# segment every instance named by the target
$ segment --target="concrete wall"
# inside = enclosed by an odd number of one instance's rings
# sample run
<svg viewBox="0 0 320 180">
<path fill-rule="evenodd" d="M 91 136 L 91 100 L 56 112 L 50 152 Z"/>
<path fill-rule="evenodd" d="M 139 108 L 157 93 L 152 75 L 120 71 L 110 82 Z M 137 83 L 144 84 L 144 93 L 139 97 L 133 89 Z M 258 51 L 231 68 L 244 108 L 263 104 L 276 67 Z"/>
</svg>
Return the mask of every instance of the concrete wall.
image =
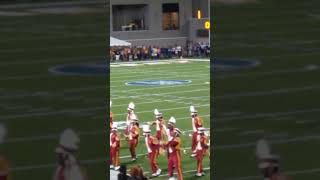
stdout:
<svg viewBox="0 0 320 180">
<path fill-rule="evenodd" d="M 206 18 L 202 19 L 199 20 L 197 19 L 193 19 L 189 21 L 189 31 L 188 35 L 189 35 L 188 37 L 190 41 L 197 42 L 203 42 L 208 43 L 209 41 L 209 37 L 207 38 L 201 38 L 197 37 L 197 30 L 200 29 L 204 29 L 204 26 L 205 22 L 209 20 L 209 18 Z"/>
<path fill-rule="evenodd" d="M 183 43 L 184 45 L 188 36 L 188 21 L 192 14 L 192 4 L 190 0 L 130 0 L 132 1 L 124 0 L 111 0 L 110 5 L 110 12 L 112 9 L 112 5 L 119 5 L 124 4 L 122 5 L 135 4 L 148 4 L 148 14 L 146 18 L 146 22 L 149 26 L 149 30 L 137 31 L 112 31 L 112 27 L 110 27 L 111 36 L 124 40 L 130 41 L 134 44 L 140 44 L 144 42 L 151 45 L 159 43 L 163 45 L 172 44 L 179 44 Z M 179 30 L 164 31 L 162 27 L 162 3 L 179 3 L 179 13 L 180 19 L 179 17 L 180 26 Z M 112 18 L 110 15 L 110 24 L 112 24 Z M 147 39 L 145 40 L 137 40 L 139 39 Z M 112 12 L 110 13 L 112 16 Z"/>
<path fill-rule="evenodd" d="M 200 40 L 195 37 L 196 29 L 203 28 L 204 19 L 200 22 L 196 22 L 191 18 L 195 15 L 192 13 L 196 12 L 193 7 L 197 3 L 197 9 L 199 5 L 201 9 L 209 9 L 205 2 L 204 5 L 198 3 L 199 0 L 110 0 L 110 23 L 112 26 L 112 5 L 144 4 L 148 5 L 147 15 L 145 20 L 148 25 L 149 29 L 141 31 L 112 31 L 112 27 L 110 27 L 111 36 L 124 40 L 131 42 L 134 45 L 155 45 L 159 46 L 172 45 L 178 44 L 181 45 L 185 45 L 186 41 L 191 38 L 193 40 Z M 179 30 L 171 30 L 167 31 L 163 30 L 162 25 L 162 3 L 179 3 L 179 17 L 180 26 Z M 208 14 L 207 10 L 203 10 L 204 15 Z M 204 41 L 207 39 L 203 38 L 199 41 Z M 200 0 L 202 1 L 210 1 L 208 0 Z"/>
</svg>

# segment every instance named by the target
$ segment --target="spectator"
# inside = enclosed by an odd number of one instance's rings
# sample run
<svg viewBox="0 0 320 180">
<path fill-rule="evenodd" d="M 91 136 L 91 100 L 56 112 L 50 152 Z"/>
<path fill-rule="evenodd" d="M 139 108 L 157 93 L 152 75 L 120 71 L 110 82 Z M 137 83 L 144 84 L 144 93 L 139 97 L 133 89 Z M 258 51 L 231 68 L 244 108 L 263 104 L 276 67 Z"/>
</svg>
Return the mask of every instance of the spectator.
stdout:
<svg viewBox="0 0 320 180">
<path fill-rule="evenodd" d="M 119 180 L 130 180 L 130 178 L 127 174 L 127 170 L 126 165 L 121 165 L 119 170 L 118 179 Z"/>
<path fill-rule="evenodd" d="M 142 167 L 138 166 L 134 166 L 136 167 L 132 167 L 130 170 L 131 179 L 129 180 L 148 180 L 148 178 L 144 176 Z"/>
<path fill-rule="evenodd" d="M 112 61 L 135 61 L 140 60 L 161 59 L 182 58 L 182 57 L 197 58 L 208 58 L 210 55 L 210 48 L 209 44 L 206 44 L 201 42 L 195 43 L 191 42 L 187 42 L 185 46 L 178 45 L 172 46 L 166 46 L 161 47 L 151 46 L 135 46 L 131 47 L 113 48 L 110 49 L 110 56 Z"/>
</svg>

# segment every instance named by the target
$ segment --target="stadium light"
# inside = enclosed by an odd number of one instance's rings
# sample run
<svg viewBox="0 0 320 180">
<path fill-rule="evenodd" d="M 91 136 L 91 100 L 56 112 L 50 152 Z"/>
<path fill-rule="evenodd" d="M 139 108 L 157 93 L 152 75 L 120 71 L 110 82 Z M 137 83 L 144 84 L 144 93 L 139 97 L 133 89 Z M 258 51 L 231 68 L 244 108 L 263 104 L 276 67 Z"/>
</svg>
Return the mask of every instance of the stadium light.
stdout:
<svg viewBox="0 0 320 180">
<path fill-rule="evenodd" d="M 197 19 L 201 19 L 201 10 L 198 10 L 197 13 Z"/>
</svg>

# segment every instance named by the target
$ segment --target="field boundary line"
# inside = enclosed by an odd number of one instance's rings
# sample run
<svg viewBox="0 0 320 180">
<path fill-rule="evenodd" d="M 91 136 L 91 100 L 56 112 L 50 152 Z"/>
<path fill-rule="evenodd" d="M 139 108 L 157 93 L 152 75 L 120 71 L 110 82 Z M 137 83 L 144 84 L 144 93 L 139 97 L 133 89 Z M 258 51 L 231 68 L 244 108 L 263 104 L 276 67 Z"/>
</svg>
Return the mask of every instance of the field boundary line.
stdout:
<svg viewBox="0 0 320 180">
<path fill-rule="evenodd" d="M 186 107 L 169 108 L 165 109 L 161 109 L 161 110 L 163 113 L 167 111 L 175 110 L 180 109 L 186 109 L 189 113 L 189 106 L 184 106 Z M 153 113 L 153 109 L 145 111 L 139 111 L 135 112 L 139 118 L 139 114 L 148 113 Z M 206 107 L 211 105 L 209 104 L 205 104 L 203 105 L 196 106 L 199 108 L 202 107 Z M 121 115 L 125 115 L 128 113 L 120 113 L 116 114 L 112 114 L 116 116 Z"/>
<path fill-rule="evenodd" d="M 142 95 L 133 95 L 121 98 L 113 98 L 113 100 L 118 99 L 134 98 L 146 97 L 153 96 L 159 96 L 169 94 L 176 94 L 183 93 L 181 94 L 185 93 L 194 92 L 204 91 L 208 91 L 209 93 L 209 89 L 207 88 L 203 89 L 201 89 L 189 90 L 185 91 L 173 92 L 160 93 L 150 94 L 150 93 Z"/>
<path fill-rule="evenodd" d="M 223 99 L 234 98 L 247 97 L 262 96 L 266 95 L 283 94 L 290 93 L 295 92 L 293 93 L 303 91 L 320 89 L 320 85 L 311 85 L 313 86 L 301 87 L 285 88 L 275 89 L 264 91 L 260 91 L 241 93 L 236 93 L 228 95 L 218 96 L 214 98 L 217 99 Z"/>
<path fill-rule="evenodd" d="M 169 76 L 169 78 L 176 78 L 180 79 L 182 78 L 186 78 L 190 77 L 190 78 L 186 80 L 201 80 L 205 79 L 202 77 L 210 77 L 208 72 L 208 74 L 199 75 L 195 75 L 197 76 L 191 74 L 189 75 L 177 75 Z M 112 83 L 118 84 L 116 83 L 122 84 L 123 82 L 134 81 L 139 81 L 152 80 L 152 78 L 155 80 L 159 79 L 163 80 L 164 79 L 168 79 L 168 77 L 154 77 L 150 78 L 135 79 L 129 80 L 122 80 L 110 81 L 110 84 L 114 84 Z M 121 86 L 111 86 L 111 88 L 114 87 L 114 88 L 117 87 L 123 87 L 123 85 Z"/>
<path fill-rule="evenodd" d="M 155 89 L 170 88 L 181 87 L 196 86 L 207 85 L 208 87 L 208 84 L 202 83 L 194 83 L 190 82 L 192 83 L 177 85 L 169 86 L 165 86 L 149 87 L 143 86 L 143 89 L 142 87 L 140 88 L 131 89 L 127 90 L 122 90 L 121 92 L 114 90 L 112 91 L 117 91 L 115 92 L 119 93 L 117 92 L 122 93 L 134 92 L 135 94 L 135 91 L 148 90 Z M 111 93 L 112 95 L 112 92 Z"/>
</svg>

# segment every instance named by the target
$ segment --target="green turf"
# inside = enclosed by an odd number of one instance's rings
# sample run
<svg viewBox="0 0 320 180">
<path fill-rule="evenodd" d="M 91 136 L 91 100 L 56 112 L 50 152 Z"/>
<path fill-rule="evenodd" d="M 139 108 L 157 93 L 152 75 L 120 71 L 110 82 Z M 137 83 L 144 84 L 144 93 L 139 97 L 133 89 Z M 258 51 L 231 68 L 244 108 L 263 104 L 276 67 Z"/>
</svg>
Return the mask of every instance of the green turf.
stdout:
<svg viewBox="0 0 320 180">
<path fill-rule="evenodd" d="M 78 157 L 87 170 L 91 179 L 103 179 L 108 171 L 106 167 L 106 138 L 104 131 L 105 108 L 108 104 L 104 99 L 107 91 L 106 85 L 106 77 L 102 76 L 89 77 L 52 75 L 47 71 L 50 67 L 63 64 L 87 62 L 106 62 L 106 50 L 108 38 L 106 34 L 106 23 L 107 15 L 102 11 L 104 7 L 97 7 L 101 10 L 92 13 L 78 14 L 51 15 L 41 14 L 36 16 L 16 17 L 9 17 L 1 16 L 0 41 L 1 70 L 0 85 L 1 120 L 7 127 L 9 132 L 5 143 L 0 146 L 1 153 L 9 160 L 12 179 L 52 179 L 56 160 L 54 150 L 57 145 L 60 132 L 64 129 L 70 127 L 80 133 L 81 142 Z M 84 160 L 97 160 L 88 162 Z M 44 137 L 38 140 L 37 137 Z"/>
<path fill-rule="evenodd" d="M 205 83 L 210 81 L 210 74 L 209 62 L 203 62 L 191 61 L 189 63 L 183 64 L 148 65 L 141 65 L 134 67 L 111 67 L 111 99 L 113 103 L 112 111 L 114 116 L 114 121 L 124 121 L 126 117 L 126 110 L 128 103 L 132 101 L 136 104 L 136 113 L 140 120 L 140 123 L 154 121 L 153 110 L 156 108 L 163 113 L 166 121 L 173 115 L 177 120 L 177 127 L 184 131 L 192 130 L 191 119 L 189 109 L 189 105 L 195 105 L 204 120 L 205 127 L 209 127 L 210 105 L 210 97 L 209 84 Z M 192 132 L 188 132 L 182 138 L 183 148 L 186 148 L 189 155 L 183 155 L 182 162 L 182 167 L 183 171 L 194 171 L 189 173 L 184 173 L 185 179 L 192 179 L 195 173 L 196 165 L 195 159 L 190 157 L 190 152 L 191 142 L 191 137 L 187 136 Z M 191 80 L 192 82 L 188 84 L 172 86 L 129 86 L 125 84 L 127 82 L 138 81 L 141 80 Z M 149 167 L 149 163 L 145 156 L 138 158 L 137 163 L 131 163 L 131 158 L 121 159 L 121 163 L 128 164 L 129 168 L 136 165 L 141 165 L 145 171 L 150 171 Z M 160 156 L 158 160 L 159 165 L 165 175 L 167 167 L 167 156 Z M 145 140 L 141 137 L 137 150 L 137 154 L 146 154 Z M 122 141 L 122 147 L 120 151 L 120 156 L 124 156 L 129 155 L 128 145 L 126 141 Z M 203 163 L 205 168 L 209 168 L 209 159 L 207 155 Z M 207 175 L 198 179 L 209 179 L 211 173 L 207 170 Z M 159 179 L 167 179 L 167 176 L 156 178 Z M 155 134 L 155 129 L 153 126 L 152 133 Z"/>
<path fill-rule="evenodd" d="M 281 156 L 281 169 L 290 173 L 293 180 L 297 179 L 319 180 L 319 171 L 307 171 L 319 168 L 318 158 L 315 158 L 320 149 L 319 140 L 319 120 L 318 85 L 319 70 L 309 71 L 302 68 L 309 64 L 319 64 L 318 40 L 319 34 L 319 2 L 315 0 L 306 1 L 296 0 L 275 1 L 262 0 L 255 4 L 230 5 L 212 4 L 213 33 L 214 57 L 224 57 L 255 58 L 261 61 L 261 65 L 256 68 L 221 74 L 214 77 L 212 85 L 215 97 L 212 127 L 216 128 L 213 160 L 215 165 L 213 169 L 215 179 L 239 179 L 240 177 L 259 176 L 254 156 L 254 145 L 257 139 L 264 136 L 274 142 L 281 141 L 272 145 L 275 152 Z M 108 6 L 106 12 L 72 15 L 45 15 L 22 17 L 1 17 L 0 40 L 1 49 L 0 108 L 1 119 L 9 128 L 8 141 L 0 146 L 0 150 L 9 160 L 13 179 L 51 179 L 54 170 L 55 156 L 53 151 L 58 141 L 58 135 L 65 127 L 72 127 L 82 132 L 79 156 L 80 161 L 97 159 L 84 165 L 92 179 L 99 179 L 109 170 L 104 161 L 105 156 L 106 140 L 103 128 L 106 102 L 103 98 L 107 91 L 104 85 L 107 80 L 103 77 L 91 77 L 53 76 L 48 73 L 48 68 L 60 64 L 84 62 L 93 62 L 105 60 L 107 40 L 106 30 L 108 26 Z M 123 119 L 127 103 L 131 100 L 137 103 L 137 113 L 143 122 L 151 120 L 153 108 L 165 109 L 184 106 L 187 108 L 164 112 L 167 119 L 171 115 L 183 117 L 189 115 L 188 105 L 180 102 L 185 101 L 192 102 L 190 96 L 200 96 L 197 92 L 189 93 L 181 93 L 195 87 L 186 88 L 146 90 L 146 93 L 174 92 L 174 96 L 187 97 L 175 102 L 166 102 L 158 104 L 143 104 L 139 105 L 140 101 L 159 100 L 163 98 L 174 100 L 173 96 L 150 96 L 137 99 L 128 97 L 120 101 L 114 100 L 114 105 L 121 104 L 118 110 L 112 109 L 117 114 L 115 118 Z M 165 78 L 178 75 L 173 72 L 184 71 L 189 64 L 179 65 L 145 66 L 152 69 L 152 77 Z M 195 162 L 186 157 L 183 166 L 184 170 L 195 169 Z M 114 94 L 122 94 L 130 88 L 140 88 L 123 86 L 124 81 L 111 85 L 126 88 L 116 91 L 112 90 Z M 202 115 L 210 113 L 207 106 L 198 109 Z M 185 78 L 196 79 L 189 71 L 183 73 Z M 30 137 L 49 136 L 44 139 L 30 141 Z M 198 103 L 209 104 L 209 99 L 203 98 Z M 147 163 L 140 159 L 138 161 L 149 171 Z M 203 63 L 193 63 L 191 68 L 201 67 Z M 138 70 L 139 78 L 143 78 L 143 72 Z M 144 151 L 142 144 L 139 144 L 139 152 Z M 178 120 L 179 126 L 183 127 L 182 120 Z M 189 173 L 187 178 L 192 179 L 193 173 Z M 151 112 L 139 114 L 144 109 Z M 127 93 L 143 93 L 139 90 Z M 191 145 L 185 139 L 184 146 Z M 122 70 L 126 73 L 125 68 L 120 68 L 114 72 Z M 74 109 L 73 113 L 62 111 Z M 160 166 L 166 168 L 163 160 Z M 22 136 L 28 139 L 19 141 Z M 208 69 L 204 71 L 196 73 L 204 74 Z M 125 148 L 123 154 L 129 154 Z M 202 79 L 210 79 L 203 75 Z M 185 128 L 191 128 L 189 123 Z M 168 73 L 158 75 L 164 71 Z M 126 81 L 135 79 L 130 77 Z"/>
<path fill-rule="evenodd" d="M 319 1 L 302 1 L 296 0 L 288 1 L 262 0 L 257 3 L 246 3 L 239 5 L 230 5 L 216 4 L 212 9 L 212 13 L 215 24 L 213 25 L 214 53 L 215 58 L 226 57 L 250 58 L 260 60 L 261 64 L 255 68 L 233 72 L 217 74 L 214 79 L 214 96 L 216 100 L 213 106 L 215 111 L 213 124 L 216 130 L 214 152 L 214 179 L 262 179 L 256 166 L 255 151 L 255 142 L 260 138 L 264 137 L 273 143 L 272 148 L 274 153 L 279 154 L 281 158 L 280 165 L 281 170 L 289 174 L 293 180 L 304 179 L 314 180 L 319 179 L 319 170 L 308 171 L 319 168 L 318 160 L 314 157 L 320 149 L 319 142 L 319 104 L 317 98 L 319 94 L 319 87 L 318 78 L 320 74 L 319 69 L 312 71 L 303 68 L 309 64 L 319 65 L 318 41 L 319 33 L 319 19 L 310 15 L 319 15 Z"/>
</svg>

